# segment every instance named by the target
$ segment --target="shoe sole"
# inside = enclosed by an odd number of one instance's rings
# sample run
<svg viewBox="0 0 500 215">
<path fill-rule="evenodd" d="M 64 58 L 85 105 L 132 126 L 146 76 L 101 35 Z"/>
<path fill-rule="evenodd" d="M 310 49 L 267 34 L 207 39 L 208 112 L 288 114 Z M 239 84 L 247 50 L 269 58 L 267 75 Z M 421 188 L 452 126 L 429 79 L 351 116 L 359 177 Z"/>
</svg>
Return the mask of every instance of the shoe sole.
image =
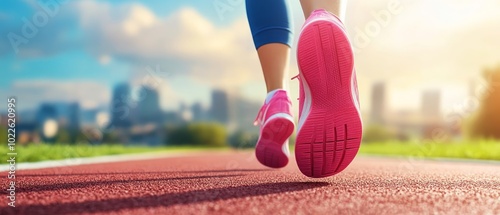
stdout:
<svg viewBox="0 0 500 215">
<path fill-rule="evenodd" d="M 289 146 L 284 144 L 288 144 L 288 139 L 293 132 L 294 128 L 293 118 L 292 120 L 291 116 L 285 117 L 279 117 L 271 117 L 263 126 L 261 134 L 257 143 L 255 152 L 257 158 L 259 162 L 266 166 L 273 168 L 281 168 L 287 165 L 289 160 L 288 155 L 283 149 Z M 288 153 L 288 148 L 286 148 Z"/>
<path fill-rule="evenodd" d="M 301 79 L 306 94 L 304 105 L 307 109 L 302 115 L 304 121 L 299 124 L 299 131 L 296 138 L 295 153 L 297 163 L 301 172 L 307 176 L 317 178 L 332 176 L 344 170 L 352 161 L 359 150 L 362 134 L 362 124 L 359 111 L 355 104 L 352 79 L 354 65 L 352 48 L 345 32 L 332 22 L 324 20 L 320 20 L 309 24 L 304 28 L 299 39 L 297 56 Z"/>
</svg>

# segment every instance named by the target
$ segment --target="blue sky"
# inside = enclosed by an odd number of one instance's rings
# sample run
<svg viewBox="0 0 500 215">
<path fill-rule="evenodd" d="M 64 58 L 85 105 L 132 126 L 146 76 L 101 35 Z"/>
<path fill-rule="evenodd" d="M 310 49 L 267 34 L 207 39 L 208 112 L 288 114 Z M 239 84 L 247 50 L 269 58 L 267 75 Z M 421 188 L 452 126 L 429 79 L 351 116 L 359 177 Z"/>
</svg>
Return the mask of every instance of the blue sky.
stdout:
<svg viewBox="0 0 500 215">
<path fill-rule="evenodd" d="M 126 81 L 136 85 L 142 84 L 148 75 L 148 68 L 159 68 L 169 76 L 160 79 L 159 89 L 163 109 L 176 109 L 180 102 L 192 103 L 200 100 L 206 108 L 209 104 L 211 88 L 222 88 L 260 102 L 265 94 L 265 87 L 245 16 L 244 0 L 194 0 L 178 1 L 94 0 L 64 1 L 53 16 L 47 14 L 48 20 L 26 44 L 19 44 L 19 52 L 15 53 L 8 38 L 9 33 L 23 36 L 24 19 L 31 20 L 45 11 L 40 6 L 40 2 L 52 2 L 56 0 L 23 0 L 19 1 L 0 1 L 0 66 L 2 77 L 0 81 L 0 97 L 18 96 L 26 109 L 35 108 L 42 100 L 79 101 L 85 109 L 109 104 L 111 88 L 116 83 Z M 470 81 L 480 81 L 480 75 L 484 68 L 496 66 L 500 61 L 496 47 L 500 47 L 500 31 L 496 30 L 500 24 L 497 8 L 500 4 L 497 0 L 464 1 L 444 0 L 438 2 L 431 0 L 414 1 L 410 0 L 350 0 L 347 6 L 346 26 L 354 46 L 359 51 L 356 55 L 356 66 L 363 110 L 369 110 L 372 83 L 382 81 L 387 83 L 389 91 L 389 106 L 394 109 L 419 109 L 421 91 L 428 89 L 439 89 L 443 95 L 443 109 L 451 109 L 467 100 Z M 303 19 L 298 1 L 291 0 L 295 30 L 300 29 Z M 389 19 L 380 21 L 380 15 L 388 11 L 389 3 L 395 1 L 400 4 L 401 10 L 397 13 L 391 13 Z M 298 74 L 295 57 L 292 53 L 289 77 Z M 289 81 L 292 97 L 297 97 L 298 81 Z M 229 10 L 220 15 L 213 3 L 227 6 Z M 358 38 L 367 33 L 371 35 L 368 43 L 361 43 Z M 375 24 L 380 27 L 376 33 L 368 32 Z"/>
<path fill-rule="evenodd" d="M 47 55 L 36 57 L 25 57 L 17 55 L 13 51 L 7 38 L 7 32 L 12 32 L 21 35 L 21 28 L 24 24 L 22 20 L 24 18 L 31 19 L 36 12 L 42 11 L 36 6 L 32 6 L 38 1 L 2 1 L 0 4 L 0 11 L 2 23 L 2 42 L 4 50 L 0 56 L 0 63 L 6 72 L 0 82 L 0 85 L 4 88 L 15 80 L 30 79 L 38 79 L 49 78 L 57 80 L 76 79 L 94 79 L 98 81 L 110 84 L 121 79 L 128 79 L 127 62 L 116 62 L 103 66 L 89 55 L 81 43 L 84 32 L 84 30 L 78 27 L 78 21 L 76 17 L 72 17 L 65 14 L 58 14 L 49 20 L 47 26 L 41 27 L 36 37 L 25 46 L 29 46 L 32 43 L 44 43 L 49 41 L 54 29 L 73 35 L 70 40 L 60 41 L 59 45 L 67 45 L 66 50 L 52 54 L 49 49 Z M 234 11 L 229 11 L 223 14 L 223 20 L 219 17 L 211 1 L 196 0 L 186 1 L 163 1 L 159 0 L 153 1 L 119 0 L 99 1 L 106 2 L 112 5 L 135 4 L 142 4 L 159 16 L 165 17 L 170 15 L 181 8 L 190 7 L 195 8 L 198 12 L 217 25 L 223 26 L 229 24 L 237 17 L 241 16 L 244 11 L 244 4 L 234 6 Z M 62 11 L 67 10 L 67 5 L 72 3 L 60 4 Z M 79 66 L 69 68 L 70 64 Z M 120 71 L 118 72 L 107 72 L 109 71 Z M 68 45 L 64 43 L 73 43 Z"/>
<path fill-rule="evenodd" d="M 4 1 L 0 2 L 1 37 L 0 42 L 0 65 L 2 65 L 2 79 L 0 79 L 0 90 L 5 94 L 23 97 L 17 89 L 16 84 L 24 81 L 28 83 L 39 82 L 50 82 L 56 84 L 67 82 L 93 82 L 106 86 L 108 91 L 116 83 L 126 81 L 134 82 L 137 77 L 136 70 L 144 70 L 148 66 L 153 67 L 162 63 L 161 59 L 135 59 L 131 60 L 126 56 L 113 58 L 113 52 L 103 57 L 98 56 L 89 49 L 87 38 L 93 29 L 82 26 L 83 6 L 81 1 L 57 2 L 57 13 L 52 17 L 48 14 L 49 19 L 47 24 L 39 28 L 37 33 L 28 43 L 19 45 L 19 52 L 15 52 L 8 38 L 10 32 L 23 36 L 22 29 L 25 24 L 23 19 L 33 20 L 36 13 L 46 12 L 41 5 L 49 6 L 53 11 L 54 5 L 46 3 L 55 1 L 26 1 Z M 197 0 L 185 1 L 156 1 L 110 0 L 108 1 L 92 1 L 95 7 L 110 7 L 117 19 L 124 19 L 133 7 L 141 7 L 151 12 L 156 19 L 166 19 L 182 9 L 190 8 L 216 27 L 224 27 L 232 24 L 235 20 L 244 16 L 244 1 L 234 3 Z M 185 88 L 187 82 L 190 90 L 207 91 L 204 95 L 197 96 L 191 93 L 183 93 L 174 97 L 179 101 L 178 97 L 182 97 L 189 102 L 197 100 L 205 100 L 204 104 L 208 102 L 208 90 L 213 86 L 192 84 L 189 78 L 174 75 L 169 83 L 168 89 L 180 89 Z M 219 13 L 215 8 L 215 2 L 231 7 L 229 10 Z M 50 91 L 44 100 L 59 100 L 57 92 Z M 28 108 L 34 108 L 39 101 L 29 102 Z M 163 70 L 169 70 L 172 66 L 161 65 Z M 176 105 L 164 105 L 174 109 Z M 106 98 L 101 98 L 99 102 L 104 102 Z M 75 95 L 74 100 L 82 99 Z M 180 64 L 177 68 L 184 67 Z M 33 93 L 37 93 L 35 87 Z M 131 56 L 137 58 L 141 56 Z"/>
</svg>

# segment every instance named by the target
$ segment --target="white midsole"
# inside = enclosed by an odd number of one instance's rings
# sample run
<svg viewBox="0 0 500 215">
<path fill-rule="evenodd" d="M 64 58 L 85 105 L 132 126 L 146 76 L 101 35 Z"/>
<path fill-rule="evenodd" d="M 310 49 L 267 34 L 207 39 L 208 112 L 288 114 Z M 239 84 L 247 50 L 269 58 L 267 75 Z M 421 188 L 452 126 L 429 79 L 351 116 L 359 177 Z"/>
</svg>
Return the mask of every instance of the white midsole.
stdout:
<svg viewBox="0 0 500 215">
<path fill-rule="evenodd" d="M 310 89 L 308 84 L 306 80 L 302 74 L 302 71 L 299 71 L 300 74 L 299 74 L 302 85 L 304 92 L 305 96 L 301 114 L 300 113 L 300 118 L 298 124 L 297 134 L 299 133 L 310 112 L 312 102 Z"/>
<path fill-rule="evenodd" d="M 356 94 L 357 90 L 355 88 L 356 85 L 354 83 L 355 74 L 353 73 L 355 72 L 353 68 L 353 71 L 351 77 L 351 98 L 354 105 L 357 111 L 359 119 L 362 125 L 362 120 L 361 116 L 360 105 L 358 95 Z"/>
</svg>

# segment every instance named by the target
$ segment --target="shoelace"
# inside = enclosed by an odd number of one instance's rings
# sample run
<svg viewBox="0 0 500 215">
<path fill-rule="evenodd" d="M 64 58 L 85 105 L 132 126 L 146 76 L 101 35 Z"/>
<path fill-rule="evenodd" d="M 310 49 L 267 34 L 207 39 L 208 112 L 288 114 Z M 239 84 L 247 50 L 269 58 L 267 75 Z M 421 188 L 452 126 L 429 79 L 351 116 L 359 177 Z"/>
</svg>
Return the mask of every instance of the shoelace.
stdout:
<svg viewBox="0 0 500 215">
<path fill-rule="evenodd" d="M 265 107 L 267 106 L 266 104 L 262 106 L 257 115 L 255 120 L 254 121 L 254 126 L 261 125 L 262 125 L 264 115 Z"/>
<path fill-rule="evenodd" d="M 291 80 L 298 79 L 299 81 L 299 85 L 300 83 L 300 74 L 296 74 L 298 75 L 292 77 Z M 298 97 L 297 100 L 300 100 L 300 97 Z M 300 93 L 299 94 L 300 96 Z"/>
<path fill-rule="evenodd" d="M 259 111 L 255 119 L 253 124 L 255 125 L 253 126 L 262 125 L 264 116 L 265 108 L 268 105 L 263 105 Z M 300 74 L 296 74 L 298 75 L 292 77 L 291 80 L 298 79 L 299 79 L 300 82 Z M 297 98 L 297 100 L 300 100 L 300 98 Z"/>
</svg>

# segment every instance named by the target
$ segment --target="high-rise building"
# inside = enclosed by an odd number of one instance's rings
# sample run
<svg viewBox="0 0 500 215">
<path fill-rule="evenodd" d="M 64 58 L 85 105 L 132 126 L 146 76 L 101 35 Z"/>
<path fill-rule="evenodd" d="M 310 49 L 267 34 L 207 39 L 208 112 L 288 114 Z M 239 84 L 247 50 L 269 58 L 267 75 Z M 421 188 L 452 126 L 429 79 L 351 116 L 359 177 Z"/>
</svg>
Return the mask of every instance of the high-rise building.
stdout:
<svg viewBox="0 0 500 215">
<path fill-rule="evenodd" d="M 68 103 L 62 102 L 56 102 L 54 103 L 43 103 L 40 107 L 37 113 L 37 127 L 42 131 L 44 126 L 46 126 L 47 121 L 51 120 L 56 123 L 59 129 L 64 129 L 71 136 L 69 141 L 74 142 L 77 135 L 80 130 L 80 108 L 77 102 Z M 40 134 L 46 141 L 48 140 L 45 134 Z"/>
<path fill-rule="evenodd" d="M 80 107 L 78 103 L 76 102 L 75 102 L 67 105 L 67 115 L 68 121 L 67 128 L 72 132 L 76 133 L 79 131 L 80 127 Z"/>
<path fill-rule="evenodd" d="M 216 89 L 212 91 L 211 100 L 211 119 L 220 123 L 225 124 L 229 123 L 229 114 L 230 109 L 229 104 L 229 97 L 227 93 L 225 91 Z"/>
<path fill-rule="evenodd" d="M 131 95 L 131 89 L 129 83 L 122 83 L 115 86 L 112 96 L 111 109 L 110 117 L 111 115 L 110 127 L 122 128 L 131 126 L 131 109 L 130 105 Z"/>
<path fill-rule="evenodd" d="M 45 133 L 44 135 L 43 128 L 46 122 L 50 120 L 57 121 L 57 109 L 54 104 L 46 103 L 42 103 L 44 104 L 41 104 L 37 112 L 36 121 L 37 127 L 40 132 L 40 135 L 44 141 L 48 141 L 49 139 Z"/>
<path fill-rule="evenodd" d="M 235 109 L 231 113 L 232 115 L 230 121 L 236 125 L 236 129 L 243 130 L 247 132 L 253 132 L 255 133 L 259 131 L 259 128 L 253 124 L 254 120 L 260 109 L 262 104 L 258 102 L 253 101 L 240 96 L 235 95 L 233 100 L 234 104 L 230 107 Z"/>
<path fill-rule="evenodd" d="M 261 106 L 261 104 L 245 98 L 234 92 L 230 93 L 220 90 L 214 90 L 212 94 L 211 119 L 225 125 L 229 133 L 239 130 L 243 130 L 249 132 L 258 132 L 258 127 L 253 126 L 253 122 Z"/>
<path fill-rule="evenodd" d="M 381 82 L 374 84 L 372 88 L 371 105 L 371 122 L 375 124 L 382 124 L 385 122 L 386 106 L 386 90 L 385 83 Z"/>
<path fill-rule="evenodd" d="M 81 118 L 81 121 L 84 126 L 95 126 L 97 123 L 97 115 L 99 111 L 98 109 L 85 109 L 87 110 L 82 110 L 80 118 Z"/>
<path fill-rule="evenodd" d="M 204 110 L 201 104 L 202 103 L 197 102 L 191 106 L 192 117 L 193 121 L 200 121 L 204 120 L 205 116 L 204 115 Z"/>
<path fill-rule="evenodd" d="M 432 119 L 436 119 L 440 117 L 441 115 L 441 109 L 440 111 L 441 103 L 441 98 L 440 91 L 438 90 L 427 90 L 422 93 L 422 100 L 421 107 L 422 115 L 427 118 Z"/>
<path fill-rule="evenodd" d="M 137 123 L 161 123 L 163 117 L 160 106 L 159 97 L 157 90 L 151 87 L 147 86 L 141 86 L 139 93 L 136 110 L 137 118 Z"/>
</svg>

